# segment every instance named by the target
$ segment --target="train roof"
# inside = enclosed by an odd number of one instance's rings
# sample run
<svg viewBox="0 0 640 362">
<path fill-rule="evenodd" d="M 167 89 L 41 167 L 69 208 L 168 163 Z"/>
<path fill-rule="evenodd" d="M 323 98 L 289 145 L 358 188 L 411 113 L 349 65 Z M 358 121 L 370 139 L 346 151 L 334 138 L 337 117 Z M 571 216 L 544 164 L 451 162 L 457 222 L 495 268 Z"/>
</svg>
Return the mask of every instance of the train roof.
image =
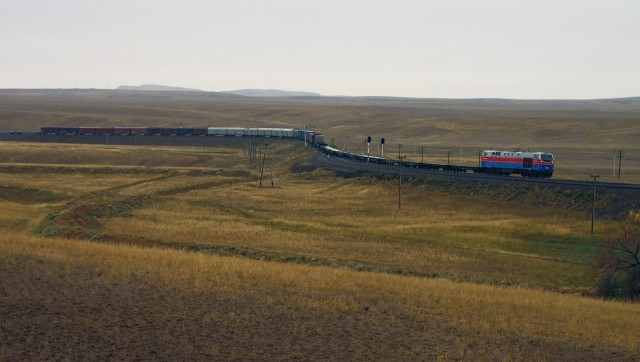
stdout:
<svg viewBox="0 0 640 362">
<path fill-rule="evenodd" d="M 486 150 L 482 152 L 484 153 L 482 154 L 489 153 L 498 153 L 498 152 L 502 155 L 523 155 L 542 154 L 551 154 L 547 152 L 537 151 L 530 151 L 532 152 L 526 151 L 514 151 L 494 150 Z"/>
</svg>

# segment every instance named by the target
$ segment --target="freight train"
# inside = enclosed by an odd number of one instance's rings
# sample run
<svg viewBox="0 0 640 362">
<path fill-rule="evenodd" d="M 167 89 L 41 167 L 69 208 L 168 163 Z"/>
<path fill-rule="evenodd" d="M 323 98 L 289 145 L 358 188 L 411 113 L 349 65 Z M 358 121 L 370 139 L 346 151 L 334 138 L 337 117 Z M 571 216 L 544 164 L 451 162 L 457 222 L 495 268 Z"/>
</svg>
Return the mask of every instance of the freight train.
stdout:
<svg viewBox="0 0 640 362">
<path fill-rule="evenodd" d="M 524 177 L 535 177 L 548 178 L 552 176 L 555 168 L 555 161 L 552 154 L 544 152 L 497 151 L 493 150 L 485 150 L 482 154 L 479 166 L 450 165 L 404 161 L 380 157 L 376 157 L 368 155 L 345 152 L 327 145 L 318 145 L 319 149 L 324 153 L 330 156 L 342 158 L 347 158 L 369 163 L 437 171 L 456 172 L 464 173 L 467 172 L 502 175 L 519 174 Z"/>
<path fill-rule="evenodd" d="M 196 128 L 156 127 L 43 127 L 39 130 L 41 135 L 71 135 L 94 136 L 226 136 L 249 137 L 269 137 L 305 140 L 310 143 L 316 145 L 324 144 L 324 140 L 323 135 L 310 130 L 298 130 L 283 128 L 219 127 Z"/>
<path fill-rule="evenodd" d="M 467 172 L 503 175 L 518 174 L 524 177 L 538 177 L 547 178 L 552 177 L 555 166 L 555 161 L 552 154 L 545 152 L 532 152 L 487 150 L 482 153 L 479 166 L 448 165 L 405 161 L 347 152 L 335 148 L 325 144 L 323 135 L 310 130 L 299 130 L 283 128 L 221 127 L 194 128 L 156 127 L 41 127 L 40 135 L 65 135 L 146 136 L 207 136 L 230 137 L 258 137 L 303 140 L 313 145 L 321 152 L 330 156 L 350 159 L 377 164 L 447 172 Z"/>
</svg>

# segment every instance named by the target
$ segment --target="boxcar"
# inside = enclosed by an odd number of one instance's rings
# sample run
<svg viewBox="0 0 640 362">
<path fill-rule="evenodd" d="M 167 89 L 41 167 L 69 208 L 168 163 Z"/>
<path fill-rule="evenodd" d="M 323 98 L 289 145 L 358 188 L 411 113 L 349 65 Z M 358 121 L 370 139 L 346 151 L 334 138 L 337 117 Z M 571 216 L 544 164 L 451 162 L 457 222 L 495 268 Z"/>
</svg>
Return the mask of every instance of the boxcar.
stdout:
<svg viewBox="0 0 640 362">
<path fill-rule="evenodd" d="M 194 128 L 182 128 L 182 127 L 177 130 L 177 135 L 184 136 L 190 136 L 194 134 Z"/>
<path fill-rule="evenodd" d="M 193 135 L 200 136 L 206 136 L 208 133 L 208 129 L 206 128 L 194 128 L 193 131 Z"/>
<path fill-rule="evenodd" d="M 95 127 L 79 127 L 78 129 L 78 133 L 81 135 L 93 135 L 97 134 L 97 128 Z"/>
<path fill-rule="evenodd" d="M 99 135 L 110 135 L 114 134 L 114 127 L 97 127 L 96 130 L 96 134 Z"/>
<path fill-rule="evenodd" d="M 127 135 L 131 134 L 131 128 L 129 127 L 114 127 L 113 134 L 116 135 Z"/>
<path fill-rule="evenodd" d="M 147 135 L 149 128 L 145 127 L 131 127 L 130 132 L 131 135 Z"/>
<path fill-rule="evenodd" d="M 59 134 L 60 130 L 60 127 L 42 127 L 41 130 L 41 134 L 46 135 L 50 135 Z"/>
<path fill-rule="evenodd" d="M 149 135 L 154 135 L 159 136 L 163 134 L 164 129 L 162 128 L 148 128 L 146 134 Z"/>
<path fill-rule="evenodd" d="M 58 134 L 65 135 L 74 135 L 78 133 L 78 128 L 76 127 L 60 127 L 59 130 Z"/>
</svg>

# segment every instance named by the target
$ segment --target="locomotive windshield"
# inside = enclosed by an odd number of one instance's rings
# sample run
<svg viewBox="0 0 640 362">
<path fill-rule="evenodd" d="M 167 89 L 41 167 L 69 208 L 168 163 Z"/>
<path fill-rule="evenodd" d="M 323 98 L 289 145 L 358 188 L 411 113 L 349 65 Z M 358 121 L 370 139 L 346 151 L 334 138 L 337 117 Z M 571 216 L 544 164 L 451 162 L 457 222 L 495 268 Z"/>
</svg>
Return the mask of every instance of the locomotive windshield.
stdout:
<svg viewBox="0 0 640 362">
<path fill-rule="evenodd" d="M 541 154 L 541 160 L 545 162 L 549 162 L 553 161 L 553 155 L 551 154 Z"/>
</svg>

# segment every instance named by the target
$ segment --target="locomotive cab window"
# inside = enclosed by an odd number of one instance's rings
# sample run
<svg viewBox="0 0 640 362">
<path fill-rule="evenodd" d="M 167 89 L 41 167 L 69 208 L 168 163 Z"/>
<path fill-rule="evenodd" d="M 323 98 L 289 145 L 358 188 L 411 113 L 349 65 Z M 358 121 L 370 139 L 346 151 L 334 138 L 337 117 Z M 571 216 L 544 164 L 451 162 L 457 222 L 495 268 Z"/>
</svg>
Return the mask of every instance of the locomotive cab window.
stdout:
<svg viewBox="0 0 640 362">
<path fill-rule="evenodd" d="M 542 154 L 541 157 L 542 161 L 546 162 L 550 162 L 553 161 L 553 155 L 551 154 Z"/>
</svg>

